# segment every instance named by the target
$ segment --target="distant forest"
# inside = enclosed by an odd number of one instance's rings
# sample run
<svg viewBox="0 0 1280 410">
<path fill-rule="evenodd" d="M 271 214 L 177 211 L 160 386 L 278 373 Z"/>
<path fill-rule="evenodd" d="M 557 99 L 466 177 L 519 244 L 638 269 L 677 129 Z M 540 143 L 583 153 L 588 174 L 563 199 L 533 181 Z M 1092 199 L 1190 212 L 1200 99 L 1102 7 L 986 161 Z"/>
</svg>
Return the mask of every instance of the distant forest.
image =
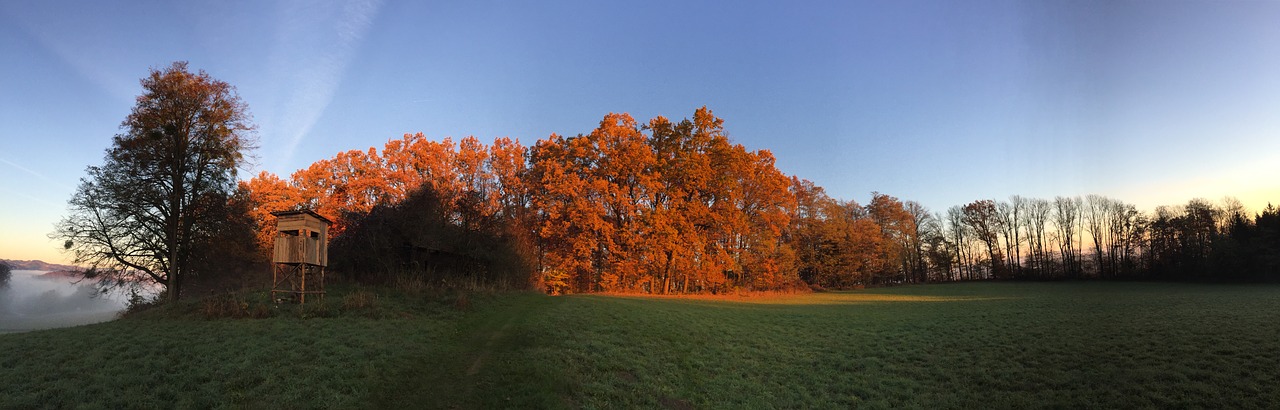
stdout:
<svg viewBox="0 0 1280 410">
<path fill-rule="evenodd" d="M 345 151 L 296 172 L 286 180 L 266 172 L 241 183 L 235 199 L 257 225 L 257 241 L 264 256 L 273 239 L 273 211 L 308 207 L 335 221 L 331 263 L 342 273 L 367 280 L 417 278 L 433 281 L 470 280 L 536 287 L 555 294 L 585 292 L 702 293 L 819 288 L 850 288 L 907 283 L 991 279 L 1280 280 L 1280 213 L 1272 206 L 1251 215 L 1234 199 L 1217 203 L 1199 199 L 1146 212 L 1117 199 L 1093 195 L 1082 197 L 984 199 L 934 212 L 915 202 L 875 192 L 867 204 L 832 198 L 812 182 L 780 172 L 769 150 L 750 151 L 726 138 L 722 121 L 704 107 L 678 123 L 659 116 L 642 125 L 627 114 L 608 114 L 592 132 L 569 137 L 553 135 L 529 147 L 505 137 L 486 145 L 473 137 L 432 141 L 419 134 L 391 140 L 381 149 Z"/>
</svg>

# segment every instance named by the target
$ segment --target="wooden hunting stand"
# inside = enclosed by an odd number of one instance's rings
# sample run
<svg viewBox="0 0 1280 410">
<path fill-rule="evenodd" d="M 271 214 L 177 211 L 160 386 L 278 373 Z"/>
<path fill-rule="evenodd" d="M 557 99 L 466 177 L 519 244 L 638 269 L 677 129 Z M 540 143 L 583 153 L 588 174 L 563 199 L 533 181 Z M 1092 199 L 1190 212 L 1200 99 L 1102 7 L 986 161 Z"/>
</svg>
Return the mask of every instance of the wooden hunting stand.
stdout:
<svg viewBox="0 0 1280 410">
<path fill-rule="evenodd" d="M 304 305 L 307 294 L 313 294 L 323 301 L 324 293 L 324 275 L 327 264 L 327 231 L 331 221 L 310 210 L 272 212 L 277 218 L 277 233 L 274 245 L 272 299 L 277 302 L 288 299 Z M 311 290 L 307 289 L 309 276 L 311 280 Z"/>
</svg>

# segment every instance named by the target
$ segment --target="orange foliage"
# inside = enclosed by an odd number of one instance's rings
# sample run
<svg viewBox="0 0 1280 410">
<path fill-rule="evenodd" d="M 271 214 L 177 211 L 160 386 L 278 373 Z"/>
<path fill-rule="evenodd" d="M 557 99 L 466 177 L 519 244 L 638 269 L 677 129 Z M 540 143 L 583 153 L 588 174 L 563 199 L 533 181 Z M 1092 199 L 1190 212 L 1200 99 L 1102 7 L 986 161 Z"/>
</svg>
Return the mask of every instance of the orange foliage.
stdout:
<svg viewBox="0 0 1280 410">
<path fill-rule="evenodd" d="M 343 152 L 298 171 L 286 182 L 266 172 L 243 184 L 256 203 L 254 216 L 263 225 L 258 240 L 270 240 L 270 211 L 305 205 L 336 222 L 332 232 L 342 235 L 345 215 L 366 213 L 378 206 L 399 203 L 413 190 L 425 184 L 437 191 L 457 227 L 480 229 L 474 224 L 500 222 L 531 238 L 539 286 L 552 293 L 591 292 L 637 292 L 655 294 L 729 293 L 795 288 L 803 271 L 846 284 L 858 283 L 867 270 L 885 260 L 883 237 L 902 228 L 901 204 L 891 197 L 873 199 L 872 214 L 898 225 L 879 224 L 854 203 L 841 203 L 827 198 L 817 186 L 782 174 L 771 151 L 750 151 L 727 140 L 722 121 L 703 106 L 689 119 L 674 122 L 659 116 L 642 125 L 628 114 L 608 114 L 590 134 L 565 137 L 553 134 L 528 148 L 509 138 L 497 138 L 488 147 L 473 137 L 432 141 L 420 133 L 389 140 L 380 153 L 374 148 Z M 848 254 L 836 255 L 829 251 L 838 248 Z"/>
<path fill-rule="evenodd" d="M 248 198 L 251 205 L 249 215 L 257 224 L 256 240 L 258 248 L 263 255 L 270 254 L 275 234 L 274 218 L 271 213 L 295 208 L 301 201 L 301 196 L 298 190 L 274 174 L 264 171 L 248 181 L 243 181 L 239 183 L 241 190 L 248 192 Z"/>
</svg>

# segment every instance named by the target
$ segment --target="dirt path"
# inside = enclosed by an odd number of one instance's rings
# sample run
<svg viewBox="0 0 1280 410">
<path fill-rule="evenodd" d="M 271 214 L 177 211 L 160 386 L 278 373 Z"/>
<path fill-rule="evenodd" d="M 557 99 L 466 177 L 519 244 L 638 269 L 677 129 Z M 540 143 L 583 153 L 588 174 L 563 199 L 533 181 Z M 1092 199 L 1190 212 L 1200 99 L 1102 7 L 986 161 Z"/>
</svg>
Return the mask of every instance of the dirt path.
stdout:
<svg viewBox="0 0 1280 410">
<path fill-rule="evenodd" d="M 496 342 L 504 336 L 505 332 L 509 330 L 516 319 L 514 316 L 506 320 L 502 327 L 492 332 L 486 343 L 481 349 L 480 353 L 473 362 L 466 372 L 466 376 L 471 377 L 479 373 L 483 366 L 484 361 L 490 356 L 493 347 Z"/>
<path fill-rule="evenodd" d="M 520 381 L 512 388 L 510 379 L 530 377 L 519 350 L 527 348 L 526 324 L 557 304 L 560 300 L 541 295 L 510 294 L 484 300 L 474 309 L 460 315 L 450 327 L 450 336 L 434 341 L 435 345 L 423 351 L 424 355 L 403 357 L 396 370 L 379 375 L 378 389 L 370 392 L 370 408 L 436 408 L 461 409 L 503 407 L 517 403 L 539 403 L 537 396 L 547 389 L 530 387 L 542 384 L 545 376 L 536 376 L 537 380 Z"/>
</svg>

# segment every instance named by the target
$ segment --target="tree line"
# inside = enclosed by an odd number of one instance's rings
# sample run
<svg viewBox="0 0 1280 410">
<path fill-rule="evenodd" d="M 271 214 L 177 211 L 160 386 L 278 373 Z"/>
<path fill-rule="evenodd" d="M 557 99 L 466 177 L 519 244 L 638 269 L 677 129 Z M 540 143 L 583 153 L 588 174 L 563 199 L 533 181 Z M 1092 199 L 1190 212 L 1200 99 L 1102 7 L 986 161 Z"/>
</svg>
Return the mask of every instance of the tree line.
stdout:
<svg viewBox="0 0 1280 410">
<path fill-rule="evenodd" d="M 720 120 L 705 107 L 696 111 L 693 118 L 675 122 L 659 116 L 642 125 L 627 114 L 609 114 L 593 132 L 569 137 L 553 135 L 529 147 L 503 137 L 486 146 L 474 137 L 433 141 L 418 133 L 391 140 L 381 149 L 347 151 L 293 173 L 287 181 L 265 172 L 241 184 L 259 223 L 259 244 L 265 249 L 272 237 L 269 212 L 298 207 L 310 208 L 335 221 L 335 255 L 342 252 L 342 238 L 351 227 L 361 226 L 369 215 L 397 205 L 419 190 L 431 191 L 432 207 L 440 209 L 440 221 L 508 244 L 526 259 L 527 272 L 510 272 L 551 293 L 610 291 L 665 293 L 719 292 L 734 288 L 775 289 L 802 285 L 794 269 L 796 254 L 786 237 L 795 203 L 791 190 L 794 180 L 778 170 L 770 151 L 750 151 L 727 140 Z M 384 246 L 376 264 L 351 269 L 373 268 L 414 275 L 414 257 L 396 249 L 421 250 L 441 258 L 486 261 L 464 245 L 422 237 Z"/>
<path fill-rule="evenodd" d="M 991 279 L 1069 279 L 1102 278 L 1203 280 L 1252 280 L 1280 278 L 1277 212 L 1273 206 L 1250 216 L 1235 199 L 1216 204 L 1200 199 L 1143 213 L 1131 204 L 1103 196 L 979 200 L 934 213 L 919 203 L 876 192 L 866 205 L 829 197 L 819 185 L 779 171 L 769 150 L 752 151 L 727 139 L 720 119 L 704 106 L 688 119 L 673 121 L 660 116 L 641 124 L 627 114 L 608 114 L 592 132 L 569 137 L 553 135 L 528 147 L 506 137 L 487 145 L 472 137 L 434 141 L 415 133 L 391 140 L 381 149 L 345 151 L 298 171 L 285 180 L 265 172 L 241 184 L 260 226 L 259 241 L 265 248 L 271 241 L 270 211 L 308 207 L 336 221 L 335 255 L 343 254 L 347 229 L 366 225 L 368 216 L 398 206 L 417 191 L 430 190 L 431 203 L 417 208 L 437 216 L 435 225 L 458 230 L 448 235 L 408 235 L 347 241 L 366 244 L 348 269 L 422 275 L 425 260 L 436 259 L 510 281 L 524 281 L 551 293 L 593 292 L 714 293 L 744 290 L 781 290 L 802 287 L 849 288 L 907 283 Z M 489 271 L 494 259 L 503 261 L 501 274 Z"/>
<path fill-rule="evenodd" d="M 750 150 L 729 140 L 720 119 L 704 106 L 679 122 L 659 116 L 641 124 L 628 114 L 608 114 L 592 132 L 567 137 L 554 134 L 529 146 L 505 137 L 486 144 L 473 137 L 433 141 L 420 133 L 389 140 L 381 149 L 351 150 L 314 163 L 284 179 L 266 172 L 241 182 L 236 176 L 255 140 L 248 109 L 230 85 L 176 62 L 141 79 L 143 92 L 99 166 L 90 166 L 69 203 L 70 211 L 52 234 L 84 269 L 79 273 L 106 288 L 148 282 L 163 286 L 167 300 L 178 301 L 186 285 L 263 276 L 251 264 L 266 261 L 275 236 L 273 212 L 307 207 L 332 220 L 332 268 L 358 280 L 474 281 L 511 287 L 534 287 L 555 294 L 582 292 L 709 293 L 818 287 L 841 288 L 956 280 L 1118 278 L 1201 280 L 1280 280 L 1280 215 L 1272 205 L 1252 216 L 1234 199 L 1217 204 L 1198 199 L 1145 213 L 1122 201 L 1097 195 L 1081 197 L 983 199 L 935 213 L 918 203 L 875 192 L 867 204 L 832 198 L 813 182 L 782 173 L 769 150 Z"/>
<path fill-rule="evenodd" d="M 939 280 L 998 279 L 1158 279 L 1181 280 L 1280 280 L 1280 213 L 1272 204 L 1251 216 L 1237 199 L 1226 198 L 1218 204 L 1202 199 L 1193 199 L 1182 206 L 1159 206 L 1149 214 L 1123 201 L 1099 195 L 1046 199 L 1013 196 L 1007 201 L 981 200 L 948 209 L 945 214 L 935 214 L 926 232 L 929 252 L 934 255 L 932 278 Z"/>
</svg>

